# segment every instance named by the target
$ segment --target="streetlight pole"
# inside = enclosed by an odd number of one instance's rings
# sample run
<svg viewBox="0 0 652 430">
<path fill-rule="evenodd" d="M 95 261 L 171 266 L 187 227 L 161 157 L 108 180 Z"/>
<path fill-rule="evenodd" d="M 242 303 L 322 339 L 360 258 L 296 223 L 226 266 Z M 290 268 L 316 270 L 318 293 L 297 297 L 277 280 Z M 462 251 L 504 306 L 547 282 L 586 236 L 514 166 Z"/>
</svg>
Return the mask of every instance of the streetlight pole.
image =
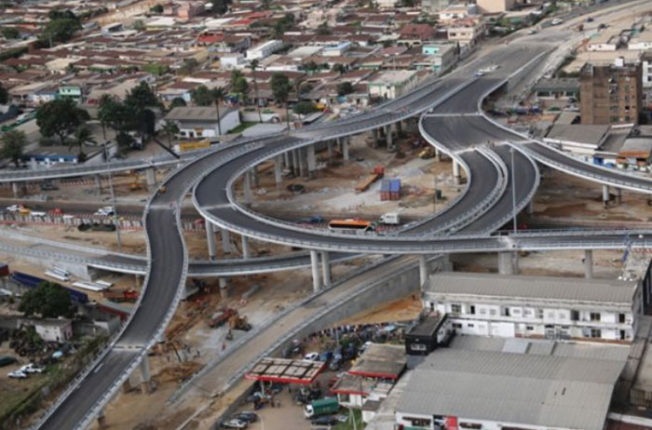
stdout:
<svg viewBox="0 0 652 430">
<path fill-rule="evenodd" d="M 108 171 L 109 185 L 112 205 L 113 213 L 113 217 L 114 225 L 116 229 L 116 235 L 118 250 L 121 251 L 122 249 L 120 229 L 119 227 L 118 220 L 116 204 L 116 200 L 113 182 L 112 176 L 112 172 L 110 170 Z M 108 162 L 107 142 L 105 139 L 103 145 L 104 158 L 105 162 Z"/>
<path fill-rule="evenodd" d="M 514 166 L 514 148 L 510 146 L 511 166 L 512 192 L 513 214 L 513 233 L 516 234 L 517 232 L 517 224 L 516 201 L 516 180 Z"/>
</svg>

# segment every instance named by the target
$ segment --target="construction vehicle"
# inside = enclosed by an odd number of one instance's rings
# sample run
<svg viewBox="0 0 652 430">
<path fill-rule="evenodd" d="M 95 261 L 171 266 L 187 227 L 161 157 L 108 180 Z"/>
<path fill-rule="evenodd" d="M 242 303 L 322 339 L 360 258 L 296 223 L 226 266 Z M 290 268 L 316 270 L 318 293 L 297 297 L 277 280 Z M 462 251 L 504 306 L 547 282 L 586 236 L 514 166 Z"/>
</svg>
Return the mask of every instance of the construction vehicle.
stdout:
<svg viewBox="0 0 652 430">
<path fill-rule="evenodd" d="M 434 148 L 430 146 L 427 147 L 418 154 L 419 159 L 428 159 L 433 158 L 436 154 L 436 152 Z"/>
<path fill-rule="evenodd" d="M 219 328 L 230 320 L 232 316 L 237 315 L 237 310 L 230 308 L 226 307 L 215 313 L 211 318 L 209 322 L 209 328 Z"/>
<path fill-rule="evenodd" d="M 107 290 L 102 292 L 103 297 L 108 300 L 119 303 L 124 302 L 135 302 L 138 298 L 138 292 L 134 290 L 130 289 L 124 290 Z"/>
<path fill-rule="evenodd" d="M 374 167 L 371 173 L 362 180 L 358 184 L 354 190 L 358 193 L 366 191 L 373 183 L 380 179 L 384 176 L 384 166 L 378 165 Z"/>
<path fill-rule="evenodd" d="M 252 326 L 247 320 L 246 316 L 240 316 L 237 312 L 229 318 L 229 326 L 230 330 L 234 330 L 247 331 L 251 330 Z"/>
</svg>

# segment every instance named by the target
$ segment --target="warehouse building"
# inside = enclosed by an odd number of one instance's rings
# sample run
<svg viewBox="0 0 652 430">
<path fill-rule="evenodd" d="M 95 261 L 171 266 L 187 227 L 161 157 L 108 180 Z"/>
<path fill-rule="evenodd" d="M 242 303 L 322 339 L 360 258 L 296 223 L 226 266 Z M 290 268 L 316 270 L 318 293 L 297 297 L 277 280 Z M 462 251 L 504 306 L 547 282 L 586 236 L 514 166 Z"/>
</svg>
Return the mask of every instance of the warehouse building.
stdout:
<svg viewBox="0 0 652 430">
<path fill-rule="evenodd" d="M 615 385 L 624 367 L 624 360 L 581 358 L 576 357 L 494 351 L 487 351 L 443 348 L 436 351 L 411 373 L 396 407 L 396 424 L 406 429 L 464 429 L 483 430 L 570 429 L 603 430 Z"/>
<path fill-rule="evenodd" d="M 183 138 L 214 138 L 227 133 L 240 125 L 240 117 L 238 109 L 220 107 L 220 120 L 218 124 L 216 107 L 175 107 L 166 115 L 165 119 L 175 123 L 179 129 L 179 135 Z"/>
<path fill-rule="evenodd" d="M 521 337 L 630 343 L 636 332 L 638 318 L 644 307 L 642 282 L 633 281 L 529 276 L 513 276 L 475 273 L 445 272 L 432 276 L 423 299 L 426 310 L 446 314 L 457 334 L 505 337 Z"/>
</svg>

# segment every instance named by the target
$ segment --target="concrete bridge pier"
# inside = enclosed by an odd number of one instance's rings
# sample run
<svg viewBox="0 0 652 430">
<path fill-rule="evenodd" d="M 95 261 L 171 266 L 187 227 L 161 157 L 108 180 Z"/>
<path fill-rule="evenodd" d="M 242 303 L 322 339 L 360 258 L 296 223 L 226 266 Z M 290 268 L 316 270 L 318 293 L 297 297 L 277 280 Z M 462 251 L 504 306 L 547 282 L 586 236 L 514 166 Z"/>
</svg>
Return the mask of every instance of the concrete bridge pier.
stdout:
<svg viewBox="0 0 652 430">
<path fill-rule="evenodd" d="M 149 190 L 153 190 L 157 186 L 156 177 L 156 172 L 155 168 L 151 167 L 153 168 L 147 168 L 145 172 L 147 189 Z"/>
<path fill-rule="evenodd" d="M 334 157 L 333 145 L 333 141 L 332 140 L 328 140 L 330 141 L 327 141 L 327 155 L 329 164 L 331 163 Z"/>
<path fill-rule="evenodd" d="M 98 428 L 103 429 L 108 427 L 108 426 L 105 414 L 103 409 L 99 411 L 99 413 L 97 415 L 97 422 Z"/>
<path fill-rule="evenodd" d="M 97 174 L 95 176 L 94 174 L 94 179 L 98 194 L 99 195 L 101 195 L 103 191 L 102 187 L 101 176 L 102 175 Z M 16 195 L 16 192 L 14 192 L 14 197 L 18 197 Z"/>
<path fill-rule="evenodd" d="M 398 121 L 397 123 L 396 121 L 395 130 L 396 128 L 397 138 L 399 138 L 402 134 L 402 121 Z"/>
<path fill-rule="evenodd" d="M 341 143 L 342 148 L 343 160 L 347 161 L 350 159 L 349 150 L 349 142 L 348 138 L 342 138 Z"/>
<path fill-rule="evenodd" d="M 602 190 L 602 195 L 603 205 L 606 207 L 608 205 L 610 198 L 610 193 L 609 186 L 607 185 L 603 185 Z"/>
<path fill-rule="evenodd" d="M 461 181 L 460 166 L 459 164 L 454 158 L 452 162 L 453 175 L 455 184 L 460 184 Z"/>
<path fill-rule="evenodd" d="M 253 166 L 251 170 L 252 181 L 255 188 L 260 186 L 260 180 L 258 171 L 257 166 Z"/>
<path fill-rule="evenodd" d="M 143 393 L 147 393 L 151 392 L 151 388 L 150 384 L 151 380 L 151 374 L 148 356 L 146 354 L 141 361 L 139 366 L 141 374 L 141 389 Z"/>
<path fill-rule="evenodd" d="M 313 145 L 309 145 L 306 149 L 307 155 L 308 178 L 313 179 L 316 177 L 316 165 L 315 146 Z"/>
<path fill-rule="evenodd" d="M 419 273 L 420 289 L 422 292 L 425 291 L 429 277 L 429 273 L 427 265 L 427 255 L 419 255 Z"/>
<path fill-rule="evenodd" d="M 498 253 L 498 270 L 499 274 L 504 275 L 513 275 L 518 274 L 518 252 L 514 251 L 506 251 Z"/>
<path fill-rule="evenodd" d="M 230 289 L 228 283 L 228 279 L 226 278 L 218 278 L 220 297 L 221 299 L 225 299 L 229 298 L 230 294 Z"/>
<path fill-rule="evenodd" d="M 299 175 L 302 177 L 307 177 L 308 175 L 307 167 L 306 152 L 305 148 L 299 148 L 298 150 L 297 148 L 298 157 Z"/>
<path fill-rule="evenodd" d="M 224 254 L 229 254 L 231 253 L 230 232 L 222 227 L 221 232 L 221 234 L 222 246 Z"/>
<path fill-rule="evenodd" d="M 324 287 L 329 287 L 331 284 L 331 277 L 330 256 L 327 251 L 322 251 L 321 254 L 322 271 L 323 277 L 323 281 Z"/>
<path fill-rule="evenodd" d="M 622 189 L 618 188 L 615 189 L 616 197 L 616 204 L 619 205 L 622 203 Z"/>
<path fill-rule="evenodd" d="M 205 225 L 206 233 L 208 249 L 209 259 L 212 261 L 216 259 L 216 249 L 215 232 L 215 228 L 213 224 L 212 224 L 206 217 L 204 221 Z"/>
<path fill-rule="evenodd" d="M 390 149 L 393 145 L 393 137 L 392 124 L 390 124 L 386 126 L 386 140 L 387 148 Z"/>
<path fill-rule="evenodd" d="M 274 172 L 275 182 L 278 187 L 282 184 L 282 166 L 283 158 L 280 154 L 275 158 L 274 165 Z"/>
<path fill-rule="evenodd" d="M 13 196 L 14 198 L 18 198 L 19 196 L 19 188 L 18 183 L 14 182 L 12 182 L 11 185 Z"/>
<path fill-rule="evenodd" d="M 242 237 L 241 235 L 242 241 L 242 255 L 244 259 L 249 259 L 250 257 L 250 251 L 249 246 L 248 237 L 243 235 Z"/>
<path fill-rule="evenodd" d="M 291 151 L 291 171 L 294 177 L 299 176 L 299 159 L 297 149 Z"/>
<path fill-rule="evenodd" d="M 244 202 L 248 204 L 251 203 L 252 198 L 251 185 L 251 175 L 249 171 L 247 171 L 244 175 L 243 185 L 244 201 Z"/>
<path fill-rule="evenodd" d="M 585 249 L 585 255 L 583 261 L 584 261 L 585 277 L 587 279 L 592 279 L 593 277 L 593 254 L 592 250 L 587 249 L 586 251 Z"/>
<path fill-rule="evenodd" d="M 372 130 L 373 140 L 373 146 L 374 148 L 378 148 L 379 144 L 379 139 L 380 141 L 379 135 L 379 131 L 378 129 L 374 129 Z"/>
<path fill-rule="evenodd" d="M 321 288 L 321 279 L 319 271 L 319 258 L 318 251 L 314 250 L 310 251 L 311 264 L 313 283 L 313 291 L 318 292 Z"/>
</svg>

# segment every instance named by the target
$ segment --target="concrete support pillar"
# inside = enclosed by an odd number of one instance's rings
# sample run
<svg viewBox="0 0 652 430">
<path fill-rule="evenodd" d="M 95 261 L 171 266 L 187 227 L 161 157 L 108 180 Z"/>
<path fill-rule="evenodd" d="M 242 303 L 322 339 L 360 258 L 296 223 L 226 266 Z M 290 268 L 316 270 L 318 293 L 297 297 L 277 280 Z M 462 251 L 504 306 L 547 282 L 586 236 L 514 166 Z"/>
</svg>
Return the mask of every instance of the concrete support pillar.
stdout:
<svg viewBox="0 0 652 430">
<path fill-rule="evenodd" d="M 250 258 L 250 252 L 248 240 L 247 236 L 242 235 L 242 254 L 244 259 L 246 259 Z"/>
<path fill-rule="evenodd" d="M 330 254 L 326 251 L 321 251 L 321 258 L 323 279 L 323 283 L 325 287 L 329 287 L 331 284 L 331 277 L 330 258 Z"/>
<path fill-rule="evenodd" d="M 229 298 L 230 294 L 230 289 L 229 287 L 227 278 L 220 278 L 218 279 L 219 285 L 220 297 L 221 299 L 225 299 Z"/>
<path fill-rule="evenodd" d="M 291 169 L 293 176 L 298 176 L 299 174 L 299 163 L 297 150 L 292 150 L 291 153 L 291 162 L 292 166 Z"/>
<path fill-rule="evenodd" d="M 609 186 L 607 185 L 603 185 L 602 190 L 602 198 L 604 206 L 607 206 L 610 198 L 610 193 Z"/>
<path fill-rule="evenodd" d="M 157 187 L 155 186 L 157 185 L 156 180 L 156 171 L 154 167 L 146 169 L 145 175 L 146 177 L 146 182 L 148 190 L 152 190 Z"/>
<path fill-rule="evenodd" d="M 314 145 L 309 145 L 306 149 L 307 155 L 308 178 L 313 179 L 316 177 L 316 162 L 315 149 Z"/>
<path fill-rule="evenodd" d="M 435 147 L 434 146 L 435 156 L 435 160 L 438 162 L 442 161 L 441 160 L 441 152 Z"/>
<path fill-rule="evenodd" d="M 283 155 L 284 165 L 285 168 L 291 171 L 291 163 L 290 158 L 291 160 L 291 156 L 290 152 L 287 151 L 282 154 Z"/>
<path fill-rule="evenodd" d="M 213 224 L 207 219 L 205 219 L 205 225 L 207 241 L 209 258 L 211 260 L 215 260 L 216 256 L 215 228 Z"/>
<path fill-rule="evenodd" d="M 254 187 L 258 187 L 260 186 L 260 182 L 259 177 L 257 166 L 253 166 L 251 170 L 251 173 L 253 185 Z"/>
<path fill-rule="evenodd" d="M 223 252 L 226 254 L 230 254 L 231 253 L 230 232 L 222 227 L 221 231 L 221 235 Z"/>
<path fill-rule="evenodd" d="M 456 184 L 459 184 L 461 179 L 460 170 L 460 166 L 458 162 L 457 162 L 454 158 L 452 162 L 453 174 L 454 180 Z"/>
<path fill-rule="evenodd" d="M 97 419 L 98 428 L 103 429 L 108 427 L 106 418 L 103 410 L 101 410 L 98 414 L 96 419 Z"/>
<path fill-rule="evenodd" d="M 274 172 L 275 182 L 278 187 L 282 184 L 282 169 L 281 171 L 282 156 L 278 155 L 275 159 L 274 166 Z"/>
<path fill-rule="evenodd" d="M 393 146 L 393 137 L 392 126 L 391 124 L 386 126 L 386 139 L 387 147 L 388 149 Z"/>
<path fill-rule="evenodd" d="M 403 122 L 399 121 L 396 123 L 396 127 L 397 137 L 401 137 L 400 136 L 402 133 L 402 123 Z"/>
<path fill-rule="evenodd" d="M 428 279 L 428 277 L 427 256 L 425 255 L 420 255 L 419 258 L 419 274 L 420 286 L 420 290 L 423 291 L 425 290 Z"/>
<path fill-rule="evenodd" d="M 251 189 L 251 177 L 250 172 L 245 172 L 244 177 L 243 189 L 244 191 L 244 202 L 248 204 L 251 203 L 252 198 Z"/>
<path fill-rule="evenodd" d="M 11 184 L 13 196 L 14 198 L 18 198 L 19 196 L 19 188 L 18 183 L 14 182 L 11 183 Z"/>
<path fill-rule="evenodd" d="M 342 139 L 341 142 L 342 148 L 343 160 L 347 161 L 350 159 L 349 152 L 349 141 L 346 139 Z"/>
<path fill-rule="evenodd" d="M 141 361 L 140 366 L 139 364 L 141 375 L 141 390 L 145 393 L 150 393 L 151 370 L 150 372 L 149 360 L 146 354 Z"/>
<path fill-rule="evenodd" d="M 377 129 L 373 129 L 372 132 L 373 136 L 373 140 L 374 144 L 373 143 L 374 148 L 377 148 L 379 145 L 379 130 Z"/>
<path fill-rule="evenodd" d="M 588 250 L 585 250 L 584 262 L 585 274 L 585 278 L 590 279 L 594 278 L 593 277 L 593 255 L 592 250 L 586 249 Z"/>
<path fill-rule="evenodd" d="M 97 191 L 98 194 L 101 195 L 103 190 L 102 189 L 101 175 L 97 174 L 93 176 L 95 177 L 94 178 L 95 184 Z"/>
<path fill-rule="evenodd" d="M 533 200 L 530 200 L 527 206 L 527 213 L 528 215 L 532 215 L 534 212 L 534 205 Z"/>
<path fill-rule="evenodd" d="M 616 197 L 616 204 L 619 205 L 622 203 L 622 189 L 618 188 L 615 189 Z"/>
<path fill-rule="evenodd" d="M 516 252 L 504 251 L 506 252 L 498 252 L 498 270 L 499 274 L 506 275 L 511 275 L 518 274 L 518 253 Z"/>
<path fill-rule="evenodd" d="M 333 142 L 334 141 L 331 140 L 327 141 L 327 154 L 329 162 L 329 163 L 333 160 L 334 156 L 333 146 Z"/>
<path fill-rule="evenodd" d="M 314 250 L 310 251 L 313 285 L 313 291 L 318 292 L 321 288 L 321 277 L 319 271 L 319 259 L 318 252 Z"/>
<path fill-rule="evenodd" d="M 308 174 L 307 167 L 306 152 L 304 148 L 300 148 L 296 150 L 298 151 L 299 170 L 299 175 L 302 177 L 307 177 Z"/>
</svg>

